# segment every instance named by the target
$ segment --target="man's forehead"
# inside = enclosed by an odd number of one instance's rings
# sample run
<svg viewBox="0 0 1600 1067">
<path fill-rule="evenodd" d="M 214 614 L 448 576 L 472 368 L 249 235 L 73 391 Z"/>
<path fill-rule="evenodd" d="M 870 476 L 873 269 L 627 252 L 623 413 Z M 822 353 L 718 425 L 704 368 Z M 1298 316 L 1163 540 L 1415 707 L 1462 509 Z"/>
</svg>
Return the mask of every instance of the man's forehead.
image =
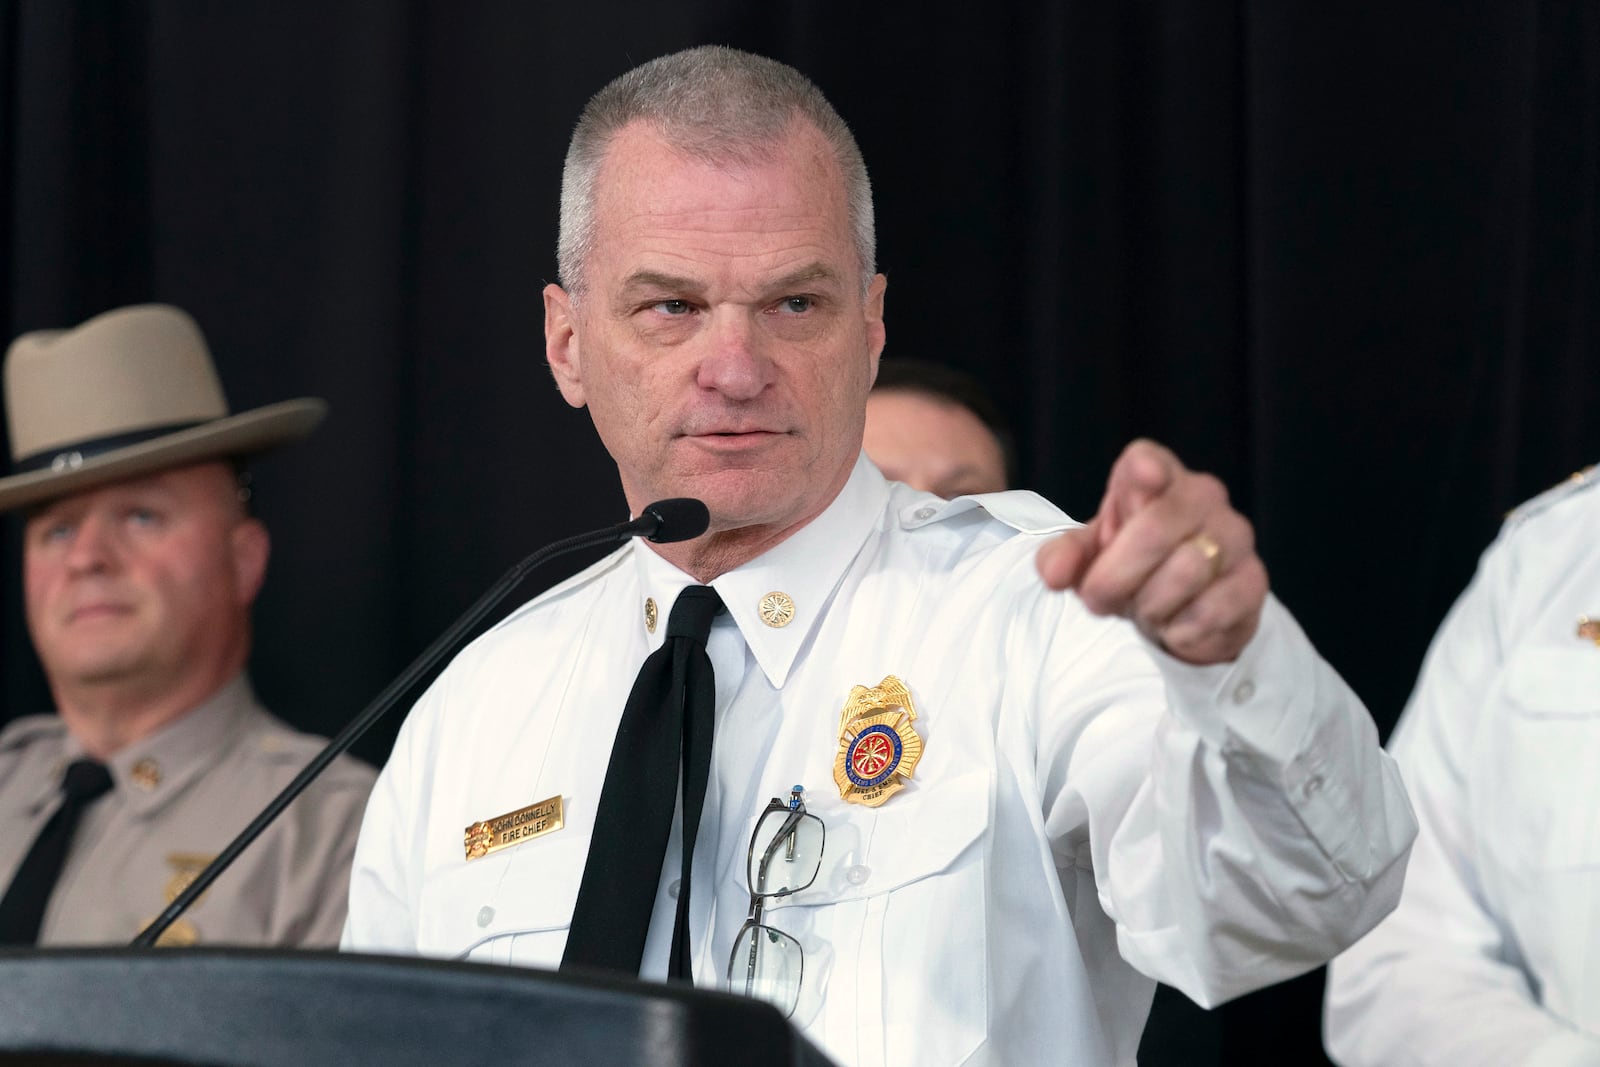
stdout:
<svg viewBox="0 0 1600 1067">
<path fill-rule="evenodd" d="M 700 279 L 732 269 L 747 284 L 761 289 L 784 281 L 827 280 L 854 275 L 857 259 L 841 171 L 816 132 L 817 146 L 804 143 L 776 146 L 765 158 L 748 162 L 710 163 L 675 148 L 652 129 L 629 126 L 615 143 L 600 176 L 595 197 L 595 266 L 617 286 Z"/>
<path fill-rule="evenodd" d="M 844 212 L 847 206 L 842 170 L 827 140 L 808 122 L 794 122 L 783 135 L 772 140 L 724 147 L 684 147 L 658 126 L 639 120 L 614 134 L 597 174 L 595 201 L 598 211 L 629 214 L 643 210 L 656 214 L 699 210 L 716 201 L 707 185 L 746 185 L 754 192 L 767 192 L 785 180 L 828 209 Z"/>
<path fill-rule="evenodd" d="M 789 291 L 815 287 L 830 288 L 842 286 L 843 280 L 840 271 L 830 264 L 819 259 L 790 268 L 780 263 L 770 269 L 758 272 L 755 284 L 757 289 Z M 691 268 L 680 270 L 640 267 L 622 278 L 618 291 L 621 297 L 669 292 L 697 291 L 713 280 Z"/>
</svg>

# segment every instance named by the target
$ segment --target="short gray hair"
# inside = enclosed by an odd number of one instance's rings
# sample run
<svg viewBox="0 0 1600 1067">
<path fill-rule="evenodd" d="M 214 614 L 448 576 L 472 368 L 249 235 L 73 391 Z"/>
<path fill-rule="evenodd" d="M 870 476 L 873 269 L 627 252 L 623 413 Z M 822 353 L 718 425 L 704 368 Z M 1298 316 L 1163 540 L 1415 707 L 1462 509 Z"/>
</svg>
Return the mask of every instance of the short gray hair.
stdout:
<svg viewBox="0 0 1600 1067">
<path fill-rule="evenodd" d="M 845 181 L 848 209 L 865 292 L 875 272 L 875 229 L 870 183 L 860 149 L 846 124 L 812 81 L 789 66 L 767 58 L 721 46 L 701 46 L 658 58 L 619 76 L 592 97 L 581 114 L 567 151 L 562 180 L 557 268 L 562 285 L 576 298 L 584 287 L 584 272 L 594 247 L 597 176 L 614 136 L 633 121 L 647 121 L 673 148 L 701 161 L 717 164 L 762 162 L 797 117 L 811 122 L 833 149 Z"/>
</svg>

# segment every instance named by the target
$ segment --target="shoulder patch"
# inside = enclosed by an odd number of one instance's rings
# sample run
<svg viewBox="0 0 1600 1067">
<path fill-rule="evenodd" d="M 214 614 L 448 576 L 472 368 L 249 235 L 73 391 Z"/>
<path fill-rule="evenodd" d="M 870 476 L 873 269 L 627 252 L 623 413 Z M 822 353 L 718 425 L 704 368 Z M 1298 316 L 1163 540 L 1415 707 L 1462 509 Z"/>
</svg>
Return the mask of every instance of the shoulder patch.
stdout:
<svg viewBox="0 0 1600 1067">
<path fill-rule="evenodd" d="M 66 733 L 65 725 L 57 714 L 47 713 L 20 717 L 9 722 L 0 731 L 0 751 L 22 749 L 42 739 L 58 739 Z"/>
<path fill-rule="evenodd" d="M 1081 525 L 1038 494 L 1027 490 L 1012 490 L 1002 492 L 958 497 L 948 501 L 928 502 L 901 508 L 898 517 L 903 528 L 910 529 L 950 520 L 976 510 L 981 510 L 994 519 L 1019 532 L 1031 534 L 1055 533 Z"/>
<path fill-rule="evenodd" d="M 1520 524 L 1547 511 L 1559 503 L 1592 489 L 1600 480 L 1597 476 L 1597 467 L 1593 465 L 1574 473 L 1565 480 L 1507 512 L 1504 521 L 1506 530 L 1513 529 Z"/>
</svg>

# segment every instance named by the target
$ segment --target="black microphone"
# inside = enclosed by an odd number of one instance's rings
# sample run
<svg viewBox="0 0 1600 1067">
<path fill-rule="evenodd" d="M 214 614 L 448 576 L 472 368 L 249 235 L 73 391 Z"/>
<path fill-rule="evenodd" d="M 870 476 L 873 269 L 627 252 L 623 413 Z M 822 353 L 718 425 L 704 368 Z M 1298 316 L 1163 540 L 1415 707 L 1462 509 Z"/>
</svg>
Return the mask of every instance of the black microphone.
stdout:
<svg viewBox="0 0 1600 1067">
<path fill-rule="evenodd" d="M 690 498 L 670 498 L 655 502 L 645 507 L 640 518 L 613 528 L 611 532 L 619 542 L 633 536 L 642 536 L 655 543 L 673 543 L 693 539 L 707 531 L 710 521 L 709 509 L 701 500 Z M 558 554 L 567 550 L 558 544 L 550 547 Z"/>
<path fill-rule="evenodd" d="M 451 651 L 534 568 L 558 556 L 590 547 L 623 542 L 640 535 L 655 543 L 672 543 L 694 539 L 709 529 L 710 515 L 705 503 L 693 498 L 670 498 L 646 505 L 638 519 L 560 540 L 537 551 L 512 568 L 331 741 L 297 775 L 214 860 L 130 943 L 132 947 L 152 947 L 160 936 L 336 757 L 346 751 L 446 654 Z"/>
</svg>

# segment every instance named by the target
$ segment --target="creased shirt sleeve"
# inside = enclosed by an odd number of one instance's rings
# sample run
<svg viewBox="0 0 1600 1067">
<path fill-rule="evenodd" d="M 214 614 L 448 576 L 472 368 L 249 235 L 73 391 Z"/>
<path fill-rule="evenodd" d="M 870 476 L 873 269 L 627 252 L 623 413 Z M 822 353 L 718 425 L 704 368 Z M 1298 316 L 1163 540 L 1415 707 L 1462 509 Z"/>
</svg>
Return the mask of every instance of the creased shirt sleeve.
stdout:
<svg viewBox="0 0 1600 1067">
<path fill-rule="evenodd" d="M 1269 596 L 1258 632 L 1235 663 L 1201 668 L 1170 658 L 1125 627 L 1120 641 L 1104 635 L 1086 650 L 1078 627 L 1064 626 L 1051 657 L 1060 667 L 1049 688 L 1065 697 L 1049 719 L 1086 724 L 1065 732 L 1046 725 L 1041 730 L 1042 781 L 1054 784 L 1046 832 L 1066 833 L 1080 808 L 1089 825 L 1087 846 L 1102 908 L 1116 925 L 1118 950 L 1131 964 L 1207 1007 L 1318 966 L 1365 933 L 1396 904 L 1415 825 L 1396 767 L 1378 745 L 1375 727 L 1361 702 L 1315 651 L 1285 608 Z M 1115 687 L 1097 680 L 1121 677 Z"/>
</svg>

